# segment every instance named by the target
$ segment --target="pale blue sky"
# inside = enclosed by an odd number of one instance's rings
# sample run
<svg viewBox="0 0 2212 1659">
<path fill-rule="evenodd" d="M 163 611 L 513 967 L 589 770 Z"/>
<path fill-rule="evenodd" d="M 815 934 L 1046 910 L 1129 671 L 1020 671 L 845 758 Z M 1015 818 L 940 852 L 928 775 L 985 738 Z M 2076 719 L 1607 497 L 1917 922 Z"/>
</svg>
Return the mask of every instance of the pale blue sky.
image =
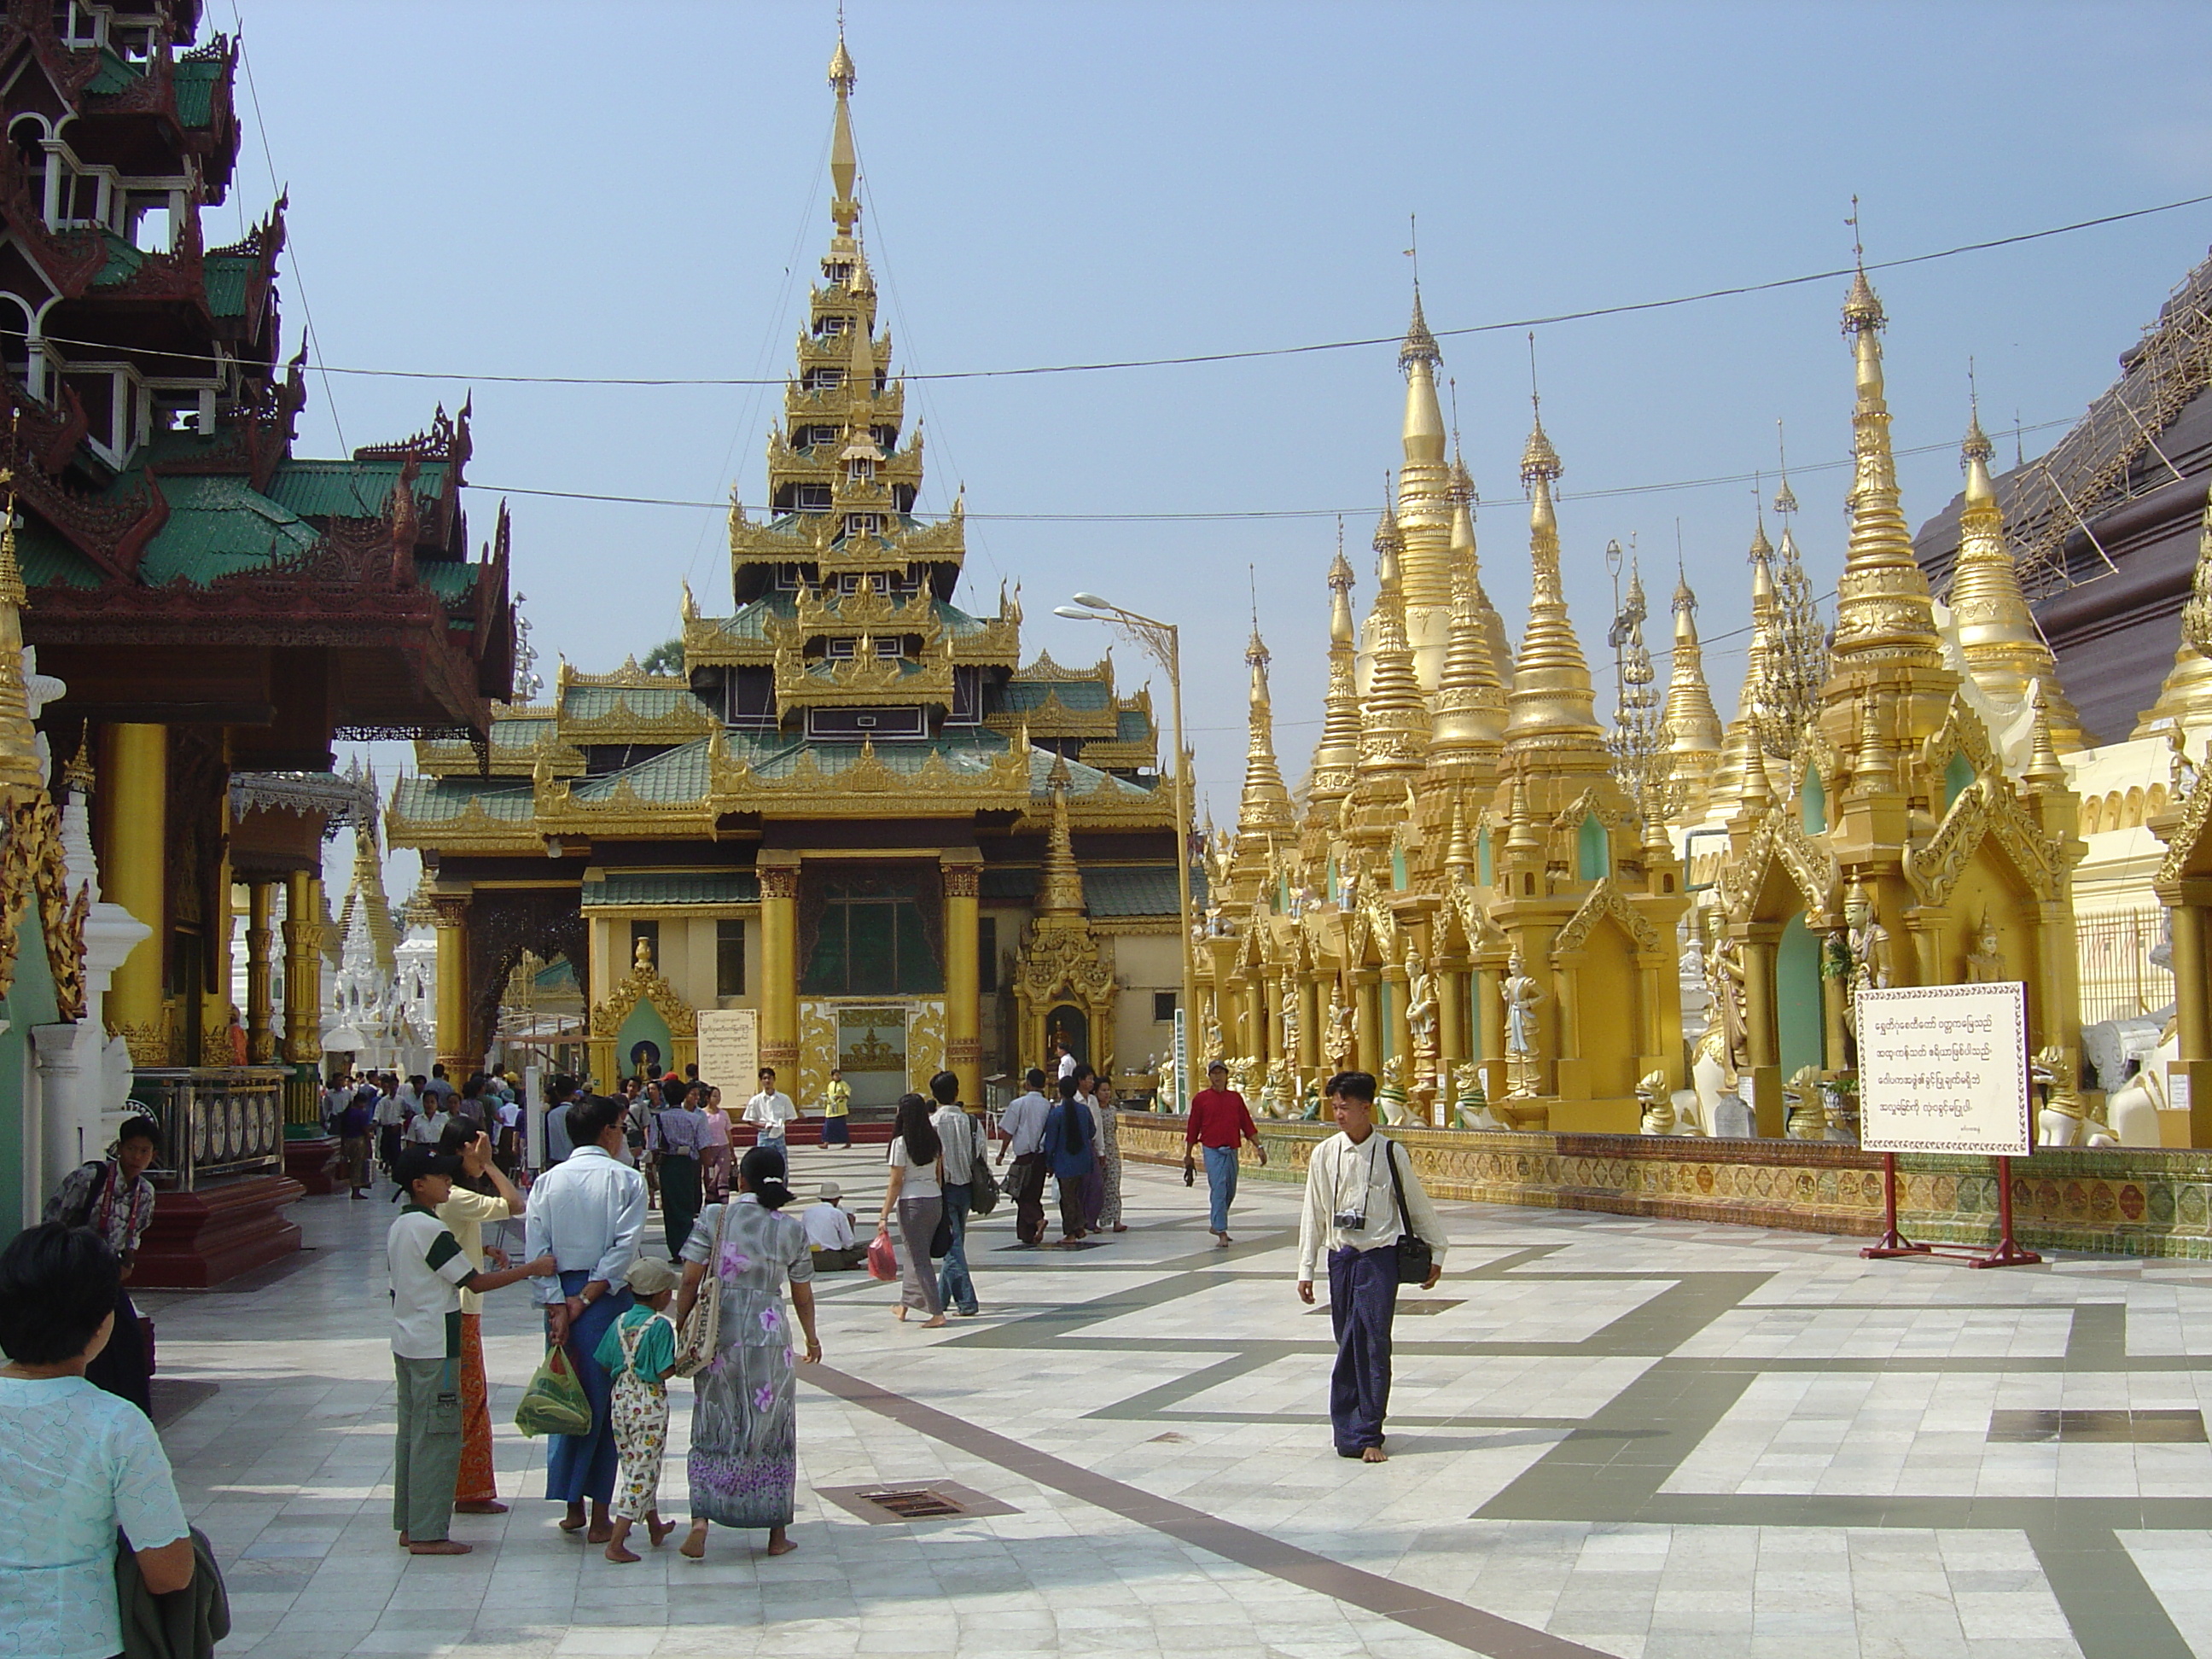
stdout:
<svg viewBox="0 0 2212 1659">
<path fill-rule="evenodd" d="M 1863 196 L 1869 258 L 1895 258 L 2212 191 L 2212 11 L 2198 6 L 923 4 L 854 0 L 848 14 L 871 241 L 902 368 L 935 371 L 1263 347 L 1396 332 L 1408 308 L 1407 212 L 1418 211 L 1427 315 L 1438 330 L 1824 270 L 1849 258 L 1848 198 Z M 270 3 L 244 15 L 276 176 L 292 188 L 287 341 L 311 309 L 329 363 L 437 371 L 438 381 L 313 378 L 303 451 L 398 437 L 489 374 L 781 375 L 826 221 L 830 5 Z M 1108 524 L 991 521 L 988 514 L 1347 509 L 1363 616 L 1372 584 L 1367 544 L 1396 443 L 1402 388 L 1388 348 L 1236 364 L 933 385 L 909 390 L 929 436 L 931 511 L 964 478 L 972 513 L 967 601 L 988 611 L 1001 575 L 1024 583 L 1028 648 L 1089 662 L 1107 640 L 1048 611 L 1079 586 L 1184 623 L 1188 711 L 1213 815 L 1231 818 L 1242 768 L 1248 563 L 1256 565 L 1286 774 L 1302 775 L 1318 725 L 1331 518 Z M 1841 493 L 1850 392 L 1838 283 L 1540 331 L 1546 422 L 1566 463 L 1561 515 L 1571 605 L 1586 647 L 1603 651 L 1606 539 L 1638 537 L 1656 604 L 1671 589 L 1677 516 L 1709 636 L 1741 623 L 1748 484 L 1574 499 L 1580 493 L 1771 467 L 1777 416 L 1787 418 L 1811 574 L 1825 588 L 1841 556 Z M 2212 237 L 2212 206 L 1880 276 L 1899 445 L 1955 442 L 1974 356 L 1990 427 L 2071 418 Z M 775 389 L 576 389 L 477 382 L 475 478 L 488 485 L 758 502 Z M 711 607 L 728 603 L 720 512 L 515 498 L 514 576 L 544 650 L 602 670 L 672 632 L 681 578 Z M 1528 583 L 1516 465 L 1528 423 L 1526 345 L 1511 331 L 1443 341 L 1476 483 L 1485 581 L 1517 635 Z M 1956 489 L 1954 456 L 1905 461 L 1906 514 L 1917 524 Z M 271 183 L 245 87 L 244 208 L 261 212 Z M 1741 654 L 1710 653 L 1717 696 L 1731 707 Z M 471 500 L 478 537 L 489 533 L 496 495 Z"/>
</svg>

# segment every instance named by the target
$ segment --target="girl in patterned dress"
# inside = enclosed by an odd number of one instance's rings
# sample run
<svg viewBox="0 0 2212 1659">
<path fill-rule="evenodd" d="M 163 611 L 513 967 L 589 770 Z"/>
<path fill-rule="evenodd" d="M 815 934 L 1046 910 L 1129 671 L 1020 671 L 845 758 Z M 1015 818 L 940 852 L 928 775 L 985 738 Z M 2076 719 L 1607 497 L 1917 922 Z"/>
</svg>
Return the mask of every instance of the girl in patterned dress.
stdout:
<svg viewBox="0 0 2212 1659">
<path fill-rule="evenodd" d="M 677 1524 L 659 1516 L 656 1498 L 665 1455 L 670 1413 L 665 1381 L 674 1362 L 677 1331 L 666 1311 L 678 1281 L 675 1268 L 657 1258 L 640 1256 L 625 1275 L 635 1301 L 605 1333 L 593 1357 L 612 1378 L 610 1414 L 621 1465 L 611 1508 L 613 1532 L 604 1551 L 607 1560 L 631 1564 L 641 1559 L 624 1545 L 633 1522 L 645 1521 L 653 1547 L 659 1547 Z"/>
<path fill-rule="evenodd" d="M 822 1353 L 815 1327 L 811 1256 L 804 1228 L 796 1218 L 778 1213 L 790 1200 L 780 1145 L 750 1149 L 738 1164 L 736 1198 L 702 1212 L 681 1254 L 685 1265 L 677 1318 L 687 1316 L 708 1273 L 720 1280 L 715 1357 L 696 1376 L 691 1446 L 687 1463 L 693 1524 L 680 1553 L 694 1560 L 704 1556 L 709 1524 L 768 1530 L 768 1553 L 779 1556 L 795 1547 L 786 1534 L 794 1515 L 796 1464 L 796 1376 L 784 1285 L 805 1340 L 804 1363 L 818 1363 Z"/>
</svg>

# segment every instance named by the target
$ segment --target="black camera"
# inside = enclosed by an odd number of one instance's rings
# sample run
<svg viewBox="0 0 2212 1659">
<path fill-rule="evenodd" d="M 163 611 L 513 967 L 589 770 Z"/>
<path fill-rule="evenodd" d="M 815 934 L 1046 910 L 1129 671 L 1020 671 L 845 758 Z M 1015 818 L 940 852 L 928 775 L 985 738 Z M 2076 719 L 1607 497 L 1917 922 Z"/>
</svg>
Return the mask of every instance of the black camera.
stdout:
<svg viewBox="0 0 2212 1659">
<path fill-rule="evenodd" d="M 1364 1230 L 1366 1218 L 1364 1212 L 1346 1211 L 1338 1212 L 1333 1217 L 1333 1224 L 1339 1230 L 1355 1232 Z"/>
</svg>

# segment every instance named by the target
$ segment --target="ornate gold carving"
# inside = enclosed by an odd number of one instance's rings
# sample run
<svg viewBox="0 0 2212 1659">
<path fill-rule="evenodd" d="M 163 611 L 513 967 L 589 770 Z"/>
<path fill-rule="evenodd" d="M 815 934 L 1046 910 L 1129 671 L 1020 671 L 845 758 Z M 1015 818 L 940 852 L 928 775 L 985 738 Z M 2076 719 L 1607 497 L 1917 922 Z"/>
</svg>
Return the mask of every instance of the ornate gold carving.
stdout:
<svg viewBox="0 0 2212 1659">
<path fill-rule="evenodd" d="M 2057 897 L 2059 875 L 2065 867 L 2063 843 L 2045 834 L 2021 806 L 2008 786 L 1984 776 L 1960 792 L 1928 844 L 1906 853 L 1903 872 L 1923 904 L 1945 904 L 1975 851 L 1986 837 L 1994 836 L 2034 899 L 2049 900 Z"/>
<path fill-rule="evenodd" d="M 1583 948 L 1601 918 L 1612 918 L 1632 938 L 1638 952 L 1657 952 L 1662 948 L 1658 933 L 1632 906 L 1609 874 L 1597 882 L 1552 942 L 1551 957 L 1555 965 L 1568 954 Z"/>
<path fill-rule="evenodd" d="M 607 1000 L 592 1006 L 589 1026 L 592 1037 L 611 1040 L 618 1036 L 625 1022 L 641 1001 L 651 1005 L 665 1023 L 672 1037 L 691 1037 L 696 1035 L 696 1014 L 653 965 L 648 947 L 641 938 L 637 958 L 629 974 L 611 988 Z"/>
</svg>

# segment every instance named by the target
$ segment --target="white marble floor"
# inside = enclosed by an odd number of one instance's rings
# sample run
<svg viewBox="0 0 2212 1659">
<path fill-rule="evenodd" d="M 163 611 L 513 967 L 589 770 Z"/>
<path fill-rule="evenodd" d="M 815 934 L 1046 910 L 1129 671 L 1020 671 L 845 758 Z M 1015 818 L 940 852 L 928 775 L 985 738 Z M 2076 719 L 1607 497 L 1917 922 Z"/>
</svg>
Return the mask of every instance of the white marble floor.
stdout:
<svg viewBox="0 0 2212 1659">
<path fill-rule="evenodd" d="M 391 1398 L 380 1242 L 390 1206 L 317 1199 L 297 1209 L 314 1250 L 225 1291 L 145 1297 L 159 1322 L 164 1432 L 190 1508 L 224 1559 L 237 1625 L 225 1655 L 921 1655 L 1495 1656 L 1825 1659 L 1825 1656 L 2212 1657 L 2212 1451 L 2203 1441 L 2145 1438 L 2128 1413 L 2198 1411 L 2211 1379 L 2212 1276 L 2202 1265 L 2067 1261 L 2006 1274 L 1860 1260 L 1844 1240 L 1464 1205 L 1443 1206 L 1457 1245 L 1443 1285 L 1401 1305 L 1389 1464 L 1337 1459 L 1325 1423 L 1328 1322 L 1294 1300 L 1295 1188 L 1247 1184 L 1231 1251 L 1210 1249 L 1201 1200 L 1170 1171 L 1129 1167 L 1127 1232 L 1079 1252 L 1019 1250 L 1005 1210 L 971 1240 L 983 1315 L 933 1333 L 892 1321 L 896 1290 L 854 1273 L 819 1279 L 825 1368 L 801 1389 L 798 1552 L 770 1561 L 754 1536 L 718 1531 L 704 1565 L 662 1551 L 620 1568 L 557 1531 L 536 1472 L 543 1453 L 507 1420 L 540 1348 L 524 1291 L 495 1294 L 486 1316 L 505 1517 L 459 1517 L 467 1559 L 408 1559 L 388 1530 Z M 949 1480 L 994 1500 L 1007 1514 L 872 1526 L 815 1489 Z M 834 1175 L 864 1214 L 881 1188 L 869 1154 L 800 1148 L 796 1185 Z M 682 1514 L 688 1390 L 678 1385 L 663 1508 Z M 1990 1438 L 1996 1413 L 2060 1413 L 2048 1438 Z"/>
</svg>

